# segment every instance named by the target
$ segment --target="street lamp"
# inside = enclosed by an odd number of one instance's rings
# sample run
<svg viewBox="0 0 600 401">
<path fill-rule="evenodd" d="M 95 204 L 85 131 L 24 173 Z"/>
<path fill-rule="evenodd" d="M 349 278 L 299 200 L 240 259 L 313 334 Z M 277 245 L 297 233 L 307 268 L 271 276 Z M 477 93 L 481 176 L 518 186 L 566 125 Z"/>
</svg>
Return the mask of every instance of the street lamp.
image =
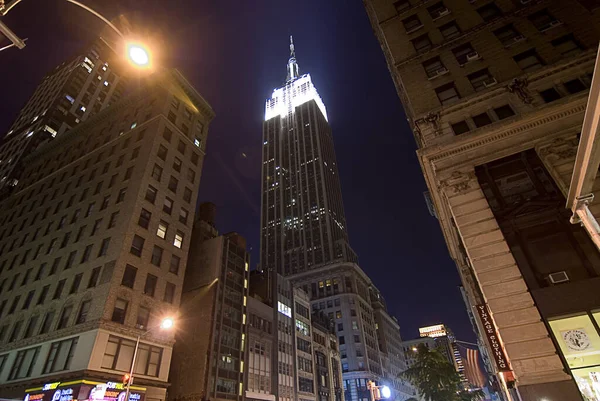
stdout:
<svg viewBox="0 0 600 401">
<path fill-rule="evenodd" d="M 369 380 L 367 383 L 367 387 L 370 392 L 370 401 L 374 401 L 391 398 L 391 389 L 385 385 L 377 386 L 374 381 Z"/>
<path fill-rule="evenodd" d="M 130 386 L 133 381 L 135 365 L 139 346 L 141 338 L 158 327 L 154 327 L 149 329 L 143 333 L 138 335 L 137 338 L 132 361 L 130 370 L 129 374 L 125 375 L 124 381 L 126 381 L 126 390 L 125 397 L 124 401 L 129 401 L 130 390 Z M 170 317 L 167 317 L 162 319 L 158 328 L 165 330 L 171 330 L 174 326 L 174 319 Z"/>
<path fill-rule="evenodd" d="M 76 0 L 65 0 L 89 12 L 100 19 L 114 31 L 125 42 L 125 58 L 137 67 L 144 68 L 149 68 L 151 65 L 151 54 L 147 48 L 139 43 L 129 43 L 123 33 L 117 27 L 101 14 L 90 7 Z M 15 46 L 22 50 L 25 46 L 25 41 L 21 39 L 4 24 L 0 20 L 0 33 L 4 34 L 13 44 L 1 48 L 0 51 L 10 47 Z M 0 10 L 0 15 L 4 16 L 13 8 L 23 0 L 14 0 L 5 8 Z"/>
</svg>

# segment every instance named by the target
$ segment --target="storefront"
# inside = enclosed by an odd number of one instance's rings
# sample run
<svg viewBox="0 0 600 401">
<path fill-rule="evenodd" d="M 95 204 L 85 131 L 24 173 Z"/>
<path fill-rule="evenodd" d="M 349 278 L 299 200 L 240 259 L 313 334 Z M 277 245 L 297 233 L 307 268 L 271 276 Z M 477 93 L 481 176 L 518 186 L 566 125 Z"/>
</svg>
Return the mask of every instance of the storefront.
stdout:
<svg viewBox="0 0 600 401">
<path fill-rule="evenodd" d="M 549 321 L 553 334 L 568 365 L 572 375 L 578 386 L 585 401 L 600 401 L 600 312 L 588 312 L 577 316 L 555 319 Z"/>
<path fill-rule="evenodd" d="M 99 382 L 87 380 L 75 380 L 77 381 L 47 383 L 40 387 L 27 389 L 24 401 L 125 401 L 126 391 L 124 383 L 115 382 Z M 129 401 L 144 401 L 146 388 L 131 385 L 130 388 Z"/>
</svg>

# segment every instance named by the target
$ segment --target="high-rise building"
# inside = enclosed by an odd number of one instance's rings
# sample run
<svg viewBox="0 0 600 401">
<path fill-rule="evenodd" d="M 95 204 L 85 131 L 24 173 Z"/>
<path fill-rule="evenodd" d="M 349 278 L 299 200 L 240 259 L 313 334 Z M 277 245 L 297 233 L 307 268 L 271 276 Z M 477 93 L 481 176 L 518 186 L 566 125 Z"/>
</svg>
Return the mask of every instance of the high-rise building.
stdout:
<svg viewBox="0 0 600 401">
<path fill-rule="evenodd" d="M 436 325 L 419 328 L 419 333 L 421 338 L 425 337 L 434 338 L 435 347 L 439 352 L 443 354 L 454 367 L 459 375 L 460 378 L 463 385 L 467 386 L 468 384 L 465 374 L 465 365 L 453 332 L 443 324 L 438 324 Z"/>
<path fill-rule="evenodd" d="M 191 244 L 182 293 L 179 324 L 172 358 L 169 394 L 169 400 L 236 400 L 241 401 L 244 397 L 243 383 L 245 360 L 248 287 L 249 281 L 249 255 L 246 250 L 246 240 L 236 233 L 218 235 L 214 227 L 214 216 L 207 216 L 201 211 L 192 231 Z M 211 208 L 203 203 L 200 210 L 205 211 Z"/>
<path fill-rule="evenodd" d="M 127 78 L 123 76 L 131 67 L 127 65 L 122 56 L 114 52 L 112 44 L 114 32 L 107 28 L 101 36 L 83 50 L 80 54 L 61 64 L 45 76 L 20 112 L 0 143 L 0 196 L 5 196 L 14 189 L 24 168 L 23 160 L 41 144 L 65 132 L 119 100 L 127 87 Z M 128 24 L 124 17 L 113 22 L 125 29 Z"/>
<path fill-rule="evenodd" d="M 183 285 L 198 189 L 205 151 L 195 138 L 206 138 L 208 124 L 214 116 L 213 110 L 180 73 L 174 70 L 154 73 L 126 98 L 36 149 L 25 161 L 19 184 L 11 195 L 2 201 L 0 211 L 0 395 L 10 399 L 123 399 L 123 374 L 129 371 L 137 348 L 130 400 L 165 400 L 174 337 L 172 331 L 162 331 L 158 326 L 165 317 L 176 317 Z"/>
<path fill-rule="evenodd" d="M 277 383 L 273 381 L 273 362 L 277 355 L 276 344 L 274 340 L 273 313 L 273 308 L 259 299 L 249 296 L 247 305 L 248 317 L 246 362 L 247 362 L 247 371 L 245 381 L 246 385 L 245 392 L 245 399 L 248 401 L 276 401 L 274 389 Z M 251 287 L 253 278 L 251 274 Z"/>
<path fill-rule="evenodd" d="M 591 158 L 578 155 L 578 146 L 588 152 L 587 141 L 578 141 L 595 133 L 581 123 L 598 119 L 593 107 L 586 107 L 590 86 L 594 87 L 593 74 L 599 39 L 599 1 L 577 0 L 516 1 L 464 0 L 423 1 L 411 0 L 364 0 L 366 9 L 419 148 L 417 153 L 448 248 L 458 268 L 480 338 L 493 361 L 497 387 L 505 399 L 525 401 L 598 399 L 600 361 L 598 357 L 600 300 L 597 290 L 600 272 L 600 253 L 585 228 L 580 226 L 580 211 L 589 210 L 583 220 L 589 226 L 600 214 L 598 202 L 590 202 L 593 194 L 581 193 L 577 199 L 570 190 L 571 178 L 577 187 L 582 166 Z M 589 192 L 600 191 L 596 168 L 591 168 Z M 592 106 L 597 100 L 597 87 L 590 98 Z"/>
</svg>

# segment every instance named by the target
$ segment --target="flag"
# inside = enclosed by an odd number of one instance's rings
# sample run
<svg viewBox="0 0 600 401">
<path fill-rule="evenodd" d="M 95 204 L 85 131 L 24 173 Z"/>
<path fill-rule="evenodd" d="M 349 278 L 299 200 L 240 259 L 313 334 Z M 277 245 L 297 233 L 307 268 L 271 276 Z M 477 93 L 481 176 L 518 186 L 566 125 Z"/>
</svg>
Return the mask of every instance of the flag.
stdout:
<svg viewBox="0 0 600 401">
<path fill-rule="evenodd" d="M 485 379 L 481 370 L 479 366 L 479 351 L 476 349 L 467 348 L 467 362 L 465 368 L 465 374 L 467 379 L 472 386 L 479 388 L 483 388 L 485 385 Z"/>
</svg>

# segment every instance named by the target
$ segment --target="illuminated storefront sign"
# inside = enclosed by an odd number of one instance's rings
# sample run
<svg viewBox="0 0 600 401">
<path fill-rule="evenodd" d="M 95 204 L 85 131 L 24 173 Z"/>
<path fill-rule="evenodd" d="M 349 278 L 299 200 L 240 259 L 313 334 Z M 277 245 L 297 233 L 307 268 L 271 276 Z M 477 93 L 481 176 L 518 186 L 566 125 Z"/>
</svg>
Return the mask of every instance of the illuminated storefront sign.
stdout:
<svg viewBox="0 0 600 401">
<path fill-rule="evenodd" d="M 26 390 L 24 401 L 82 401 L 86 400 L 93 401 L 125 401 L 126 389 L 124 384 L 119 382 L 108 382 L 104 383 L 86 380 L 79 380 L 68 382 L 56 382 L 44 384 L 43 386 Z M 130 387 L 129 401 L 143 401 L 146 388 L 135 386 Z"/>
<path fill-rule="evenodd" d="M 492 350 L 492 355 L 496 363 L 496 365 L 499 371 L 511 371 L 504 350 L 499 340 L 494 323 L 485 304 L 475 305 L 479 317 L 482 323 L 485 335 Z"/>
<path fill-rule="evenodd" d="M 446 336 L 447 334 L 446 327 L 442 324 L 438 324 L 440 325 L 436 325 L 420 328 L 419 329 L 420 337 L 434 337 L 432 338 Z"/>
</svg>

